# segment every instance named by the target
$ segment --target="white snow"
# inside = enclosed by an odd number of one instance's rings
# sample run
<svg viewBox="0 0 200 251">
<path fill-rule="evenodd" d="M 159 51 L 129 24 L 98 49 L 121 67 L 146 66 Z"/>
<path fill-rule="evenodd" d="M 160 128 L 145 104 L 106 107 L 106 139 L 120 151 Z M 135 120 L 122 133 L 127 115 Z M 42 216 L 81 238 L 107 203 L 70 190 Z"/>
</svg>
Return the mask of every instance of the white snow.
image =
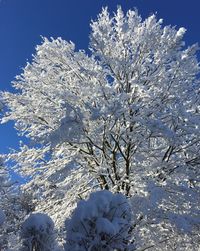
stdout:
<svg viewBox="0 0 200 251">
<path fill-rule="evenodd" d="M 0 209 L 0 226 L 3 225 L 4 221 L 5 223 L 6 217 L 6 216 L 2 209 Z"/>
</svg>

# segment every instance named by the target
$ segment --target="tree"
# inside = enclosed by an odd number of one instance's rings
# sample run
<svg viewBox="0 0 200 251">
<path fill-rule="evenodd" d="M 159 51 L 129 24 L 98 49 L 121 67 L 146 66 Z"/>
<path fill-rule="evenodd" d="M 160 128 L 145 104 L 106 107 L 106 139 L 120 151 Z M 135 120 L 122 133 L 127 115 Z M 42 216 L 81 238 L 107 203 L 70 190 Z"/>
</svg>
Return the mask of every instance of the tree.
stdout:
<svg viewBox="0 0 200 251">
<path fill-rule="evenodd" d="M 18 218 L 16 214 L 15 205 L 14 207 L 14 202 L 16 198 L 16 193 L 12 190 L 14 190 L 14 188 L 11 181 L 10 182 L 10 177 L 8 171 L 4 165 L 1 156 L 0 157 L 0 208 L 0 219 L 1 217 L 0 223 L 1 221 L 0 228 L 0 250 L 7 248 L 8 248 L 9 244 L 10 241 L 14 238 L 17 231 L 16 232 L 16 227 L 18 222 Z"/>
<path fill-rule="evenodd" d="M 162 212 L 159 217 L 170 211 L 183 216 L 187 212 L 194 218 L 198 216 L 199 203 L 185 196 L 192 193 L 196 196 L 199 192 L 198 180 L 200 159 L 199 126 L 199 67 L 196 55 L 197 45 L 186 48 L 182 39 L 186 29 L 162 25 L 162 20 L 157 20 L 154 14 L 143 21 L 136 11 L 128 11 L 125 15 L 119 7 L 117 13 L 111 17 L 105 7 L 95 21 L 91 22 L 90 51 L 87 55 L 85 51 L 76 51 L 73 42 L 69 43 L 60 38 L 49 40 L 45 37 L 42 44 L 36 47 L 36 54 L 33 58 L 32 63 L 28 63 L 23 72 L 13 83 L 16 93 L 2 92 L 2 102 L 7 105 L 8 109 L 2 121 L 15 120 L 15 126 L 21 133 L 32 141 L 29 146 L 22 144 L 19 152 L 12 153 L 8 157 L 14 160 L 21 173 L 33 177 L 24 187 L 33 191 L 35 197 L 43 198 L 37 209 L 45 210 L 54 217 L 55 223 L 60 225 L 63 220 L 72 210 L 78 197 L 84 198 L 90 192 L 98 188 L 123 193 L 127 196 L 132 197 L 136 194 L 147 202 L 147 198 L 154 199 L 152 215 L 162 207 Z M 160 221 L 162 231 L 157 233 L 161 238 L 166 229 L 168 235 L 174 231 L 168 215 Z M 148 227 L 153 224 L 143 209 L 142 218 Z M 154 197 L 151 192 L 161 186 L 162 194 L 159 199 Z M 177 209 L 184 200 L 181 210 Z M 155 241 L 160 238 L 154 237 Z M 182 187 L 187 193 L 183 192 Z"/>
<path fill-rule="evenodd" d="M 18 250 L 20 242 L 19 237 L 19 232 L 20 226 L 25 216 L 29 213 L 34 209 L 33 203 L 25 192 L 20 191 L 19 186 L 14 182 L 12 180 L 10 176 L 9 171 L 4 165 L 1 156 L 0 157 L 0 214 L 0 250 L 7 251 Z"/>
<path fill-rule="evenodd" d="M 0 207 L 0 250 L 4 249 L 2 248 L 8 248 L 9 244 L 9 242 L 11 239 L 15 234 L 16 219 L 14 211 L 15 211 L 13 206 L 12 203 L 14 200 L 16 195 L 13 192 L 13 187 L 11 181 L 10 183 L 10 179 L 8 171 L 3 164 L 3 161 L 1 155 L 0 157 Z"/>
</svg>

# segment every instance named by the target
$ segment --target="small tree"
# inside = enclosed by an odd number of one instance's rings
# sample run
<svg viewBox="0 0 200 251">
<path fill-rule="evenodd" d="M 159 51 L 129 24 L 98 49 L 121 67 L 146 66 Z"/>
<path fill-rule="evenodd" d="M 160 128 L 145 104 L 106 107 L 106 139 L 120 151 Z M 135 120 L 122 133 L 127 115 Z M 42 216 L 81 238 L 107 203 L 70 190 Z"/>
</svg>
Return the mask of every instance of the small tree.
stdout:
<svg viewBox="0 0 200 251">
<path fill-rule="evenodd" d="M 54 224 L 50 217 L 48 215 L 41 213 L 34 213 L 36 214 L 31 214 L 24 222 L 22 225 L 21 232 L 21 237 L 23 245 L 23 247 L 20 251 L 55 251 L 57 247 L 56 240 L 55 242 Z"/>
<path fill-rule="evenodd" d="M 104 251 L 121 250 L 128 250 L 127 248 L 129 245 L 129 234 L 131 218 L 131 210 L 127 200 L 125 196 L 121 194 L 113 194 L 108 191 L 99 191 L 91 194 L 88 200 L 82 200 L 78 202 L 77 207 L 74 211 L 72 215 L 71 219 L 66 221 L 66 231 L 67 229 L 66 241 L 67 243 L 65 249 L 67 251 L 75 250 L 80 251 L 96 251 L 100 250 Z"/>
</svg>

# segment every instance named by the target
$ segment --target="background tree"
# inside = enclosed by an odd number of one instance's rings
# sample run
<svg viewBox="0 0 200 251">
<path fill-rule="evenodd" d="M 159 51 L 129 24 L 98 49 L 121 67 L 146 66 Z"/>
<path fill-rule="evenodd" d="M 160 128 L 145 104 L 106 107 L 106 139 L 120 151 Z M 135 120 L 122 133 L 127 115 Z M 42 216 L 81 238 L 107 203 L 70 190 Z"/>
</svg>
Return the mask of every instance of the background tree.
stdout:
<svg viewBox="0 0 200 251">
<path fill-rule="evenodd" d="M 19 231 L 21 224 L 24 219 L 24 217 L 34 209 L 34 206 L 31 198 L 24 192 L 20 191 L 19 187 L 11 178 L 8 169 L 5 167 L 1 157 L 0 168 L 0 250 L 5 251 L 9 251 L 13 250 L 14 251 L 18 250 L 20 241 L 19 235 Z"/>
<path fill-rule="evenodd" d="M 136 224 L 145 226 L 146 232 L 153 225 L 159 225 L 160 230 L 155 237 L 150 235 L 152 241 L 162 241 L 165 234 L 170 235 L 178 227 L 170 219 L 169 211 L 181 217 L 185 217 L 189 224 L 185 236 L 189 236 L 198 226 L 192 219 L 196 219 L 199 212 L 199 203 L 186 196 L 192 194 L 196 197 L 199 192 L 199 166 L 200 162 L 199 131 L 199 82 L 198 78 L 199 68 L 196 56 L 197 44 L 187 48 L 182 40 L 185 31 L 184 27 L 179 29 L 169 26 L 162 27 L 162 20 L 157 20 L 154 14 L 143 21 L 136 11 L 128 11 L 125 15 L 119 7 L 115 16 L 110 16 L 107 9 L 103 9 L 97 20 L 91 23 L 90 48 L 89 56 L 83 51 L 76 51 L 73 43 L 68 43 L 60 38 L 48 40 L 44 38 L 43 43 L 37 47 L 32 63 L 28 63 L 23 72 L 13 83 L 16 93 L 2 92 L 2 101 L 7 105 L 8 109 L 2 121 L 14 120 L 17 129 L 31 140 L 31 144 L 27 146 L 22 144 L 19 152 L 12 153 L 8 157 L 14 160 L 21 173 L 32 178 L 25 186 L 25 190 L 31 189 L 36 199 L 43 197 L 37 208 L 48 211 L 53 217 L 56 223 L 60 225 L 64 217 L 68 215 L 78 197 L 84 197 L 91 191 L 97 189 L 105 189 L 117 192 L 121 192 L 130 197 L 137 194 L 139 201 L 144 200 L 146 207 L 141 208 L 137 219 L 143 219 Z M 160 187 L 159 193 L 161 197 L 155 197 L 156 187 Z M 140 227 L 138 234 L 141 238 L 145 236 Z M 151 220 L 156 217 L 160 217 L 158 223 Z M 148 207 L 152 216 L 146 211 Z M 150 198 L 151 206 L 147 203 Z"/>
</svg>

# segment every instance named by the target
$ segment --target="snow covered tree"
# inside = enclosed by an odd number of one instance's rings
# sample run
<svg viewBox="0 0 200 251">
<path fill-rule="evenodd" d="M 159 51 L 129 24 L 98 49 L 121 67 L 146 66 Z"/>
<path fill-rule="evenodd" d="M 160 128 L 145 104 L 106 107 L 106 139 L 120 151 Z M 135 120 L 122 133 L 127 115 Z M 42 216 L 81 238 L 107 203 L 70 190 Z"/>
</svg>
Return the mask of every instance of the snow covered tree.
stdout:
<svg viewBox="0 0 200 251">
<path fill-rule="evenodd" d="M 15 214 L 14 205 L 13 203 L 16 197 L 16 195 L 13 191 L 13 187 L 11 182 L 10 181 L 10 177 L 8 171 L 3 164 L 3 161 L 0 155 L 0 219 L 0 246 L 0 250 L 4 250 L 8 247 L 8 243 L 13 236 L 15 236 L 15 229 L 17 218 Z"/>
<path fill-rule="evenodd" d="M 58 247 L 55 239 L 54 224 L 52 220 L 48 215 L 41 213 L 34 213 L 36 214 L 31 214 L 24 222 L 22 225 L 21 232 L 21 237 L 23 245 L 23 247 L 19 250 L 22 251 L 30 251 L 34 250 L 35 251 L 56 251 Z"/>
<path fill-rule="evenodd" d="M 185 218 L 189 229 L 185 236 L 197 231 L 199 226 L 195 221 L 199 212 L 199 202 L 191 197 L 197 198 L 199 193 L 200 135 L 199 126 L 200 122 L 199 83 L 199 66 L 196 55 L 197 44 L 186 48 L 182 39 L 186 29 L 162 25 L 162 20 L 157 20 L 154 14 L 143 21 L 136 10 L 125 13 L 119 7 L 115 15 L 111 17 L 105 7 L 99 15 L 97 20 L 91 23 L 90 53 L 75 50 L 75 45 L 60 38 L 48 40 L 44 38 L 43 43 L 37 47 L 32 63 L 28 63 L 23 72 L 13 83 L 16 93 L 5 92 L 1 94 L 3 103 L 8 107 L 2 122 L 14 120 L 17 130 L 30 139 L 31 145 L 21 145 L 19 152 L 12 153 L 7 157 L 14 160 L 20 172 L 32 178 L 24 187 L 27 191 L 31 190 L 36 199 L 43 198 L 36 209 L 48 212 L 54 219 L 56 224 L 60 225 L 64 218 L 69 214 L 78 198 L 84 198 L 90 192 L 98 188 L 119 192 L 135 199 L 136 194 L 139 201 L 144 200 L 146 205 L 138 215 L 144 231 L 139 230 L 138 234 L 142 239 L 149 230 L 149 226 L 159 226 L 161 230 L 149 239 L 162 242 L 163 236 L 173 234 L 178 226 L 181 232 L 184 228 L 170 219 Z M 159 188 L 160 197 L 156 197 L 154 193 Z M 173 212 L 173 217 L 168 212 Z M 160 220 L 155 222 L 155 217 Z"/>
<path fill-rule="evenodd" d="M 13 192 L 13 187 L 10 181 L 10 177 L 8 171 L 3 164 L 3 161 L 0 155 L 0 219 L 0 250 L 4 250 L 8 247 L 8 243 L 11 237 L 12 239 L 13 235 L 15 235 L 14 231 L 16 218 L 14 212 L 14 207 L 12 203 L 13 202 L 15 198 L 15 194 Z"/>
<path fill-rule="evenodd" d="M 3 246 L 5 242 L 4 237 L 2 233 L 2 231 L 3 225 L 6 219 L 6 216 L 3 210 L 0 208 L 0 251 Z"/>
<path fill-rule="evenodd" d="M 121 194 L 113 194 L 109 191 L 103 190 L 105 191 L 100 191 L 91 193 L 88 200 L 83 200 L 79 201 L 77 207 L 74 211 L 71 219 L 66 221 L 66 243 L 65 250 L 68 251 L 89 251 L 95 251 L 129 250 L 126 248 L 130 247 L 129 238 L 130 238 L 131 220 L 131 209 L 125 196 Z"/>
<path fill-rule="evenodd" d="M 4 165 L 1 158 L 0 167 L 0 250 L 7 251 L 14 251 L 18 250 L 20 241 L 19 236 L 19 232 L 20 226 L 24 218 L 28 213 L 34 209 L 33 202 L 29 199 L 27 194 L 20 191 L 19 187 L 16 183 L 12 181 L 8 169 Z"/>
</svg>

